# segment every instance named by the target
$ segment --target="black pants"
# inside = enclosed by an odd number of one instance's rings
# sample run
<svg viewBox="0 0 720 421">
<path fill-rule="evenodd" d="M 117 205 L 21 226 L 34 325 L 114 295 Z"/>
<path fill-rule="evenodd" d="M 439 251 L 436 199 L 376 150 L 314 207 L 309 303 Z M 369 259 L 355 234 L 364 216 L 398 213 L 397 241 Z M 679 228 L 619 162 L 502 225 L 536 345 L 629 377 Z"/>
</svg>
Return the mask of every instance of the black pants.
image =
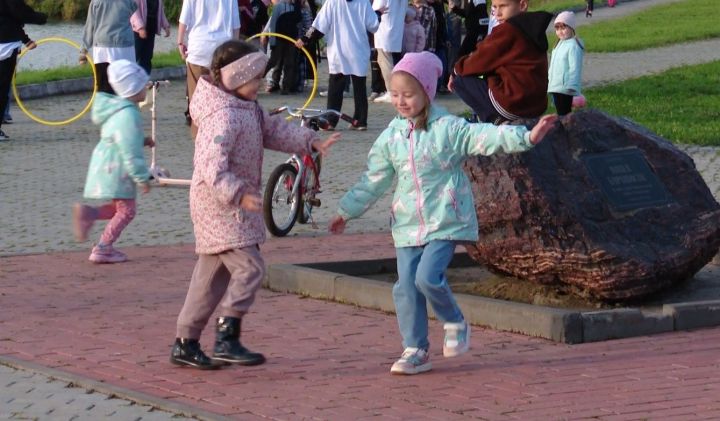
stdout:
<svg viewBox="0 0 720 421">
<path fill-rule="evenodd" d="M 8 93 L 10 89 L 13 75 L 14 73 L 17 61 L 17 49 L 7 58 L 0 61 L 0 109 L 4 113 L 8 104 L 9 98 Z M 2 118 L 0 118 L 0 129 L 2 126 Z"/>
<path fill-rule="evenodd" d="M 359 126 L 367 126 L 368 109 L 368 105 L 366 83 L 366 77 L 350 75 L 352 81 L 354 105 L 355 107 L 353 118 L 357 121 Z M 343 100 L 343 94 L 346 84 L 347 75 L 341 74 L 329 74 L 329 81 L 327 103 L 327 109 L 341 111 Z M 338 122 L 337 118 L 330 122 L 334 127 Z"/>
<path fill-rule="evenodd" d="M 95 63 L 96 72 L 97 76 L 97 85 L 98 91 L 107 93 L 115 95 L 115 91 L 111 86 L 109 82 L 107 71 L 109 63 Z"/>
<path fill-rule="evenodd" d="M 145 39 L 140 38 L 138 34 L 134 32 L 135 42 L 135 53 L 137 64 L 145 70 L 148 75 L 150 75 L 152 68 L 152 63 L 151 61 L 153 56 L 155 40 L 155 33 L 150 33 L 149 30 Z"/>
<path fill-rule="evenodd" d="M 377 61 L 377 50 L 373 48 L 371 51 L 370 61 L 371 71 L 371 92 L 380 93 L 384 93 L 386 90 L 385 83 L 381 72 L 380 67 Z"/>
<path fill-rule="evenodd" d="M 501 116 L 493 106 L 489 96 L 487 81 L 476 76 L 460 76 L 456 75 L 453 77 L 454 83 L 454 91 L 463 102 L 470 106 L 481 122 L 494 122 Z"/>
<path fill-rule="evenodd" d="M 271 54 L 265 70 L 265 75 L 273 68 L 272 83 L 274 87 L 280 86 L 283 92 L 295 92 L 297 87 L 298 75 L 298 60 L 297 55 L 298 49 L 292 44 L 283 40 L 279 40 L 271 50 Z M 282 85 L 280 83 L 282 74 Z"/>
<path fill-rule="evenodd" d="M 572 109 L 572 104 L 573 96 L 559 93 L 552 93 L 554 104 L 557 111 L 558 115 L 562 116 L 570 113 Z"/>
</svg>

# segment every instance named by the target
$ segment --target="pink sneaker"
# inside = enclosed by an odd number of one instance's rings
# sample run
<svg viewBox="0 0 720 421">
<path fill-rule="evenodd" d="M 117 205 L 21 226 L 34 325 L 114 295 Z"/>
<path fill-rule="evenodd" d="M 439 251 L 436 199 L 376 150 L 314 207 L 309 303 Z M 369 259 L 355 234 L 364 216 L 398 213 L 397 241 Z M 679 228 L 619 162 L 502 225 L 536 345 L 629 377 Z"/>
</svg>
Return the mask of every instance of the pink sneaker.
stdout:
<svg viewBox="0 0 720 421">
<path fill-rule="evenodd" d="M 86 241 L 88 233 L 92 226 L 95 220 L 95 215 L 96 211 L 93 207 L 76 203 L 73 207 L 73 222 L 74 234 L 77 241 L 82 242 Z"/>
<path fill-rule="evenodd" d="M 127 261 L 127 255 L 115 249 L 110 245 L 108 246 L 99 244 L 94 247 L 89 257 L 89 261 L 100 264 L 109 263 L 119 263 Z"/>
</svg>

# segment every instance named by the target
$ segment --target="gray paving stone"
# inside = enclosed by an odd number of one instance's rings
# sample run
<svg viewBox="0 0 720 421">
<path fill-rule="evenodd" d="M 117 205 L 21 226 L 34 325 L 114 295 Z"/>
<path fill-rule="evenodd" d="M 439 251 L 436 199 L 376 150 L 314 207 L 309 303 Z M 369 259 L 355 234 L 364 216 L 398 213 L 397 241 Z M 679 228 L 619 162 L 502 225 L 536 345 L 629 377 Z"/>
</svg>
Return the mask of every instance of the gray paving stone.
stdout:
<svg viewBox="0 0 720 421">
<path fill-rule="evenodd" d="M 112 419 L 121 420 L 150 420 L 154 421 L 173 420 L 188 420 L 192 419 L 145 405 L 141 405 L 126 399 L 114 398 L 102 393 L 92 392 L 69 385 L 66 381 L 55 380 L 40 374 L 16 369 L 0 365 L 0 420 L 30 419 L 35 420 L 71 420 L 75 421 Z"/>
</svg>

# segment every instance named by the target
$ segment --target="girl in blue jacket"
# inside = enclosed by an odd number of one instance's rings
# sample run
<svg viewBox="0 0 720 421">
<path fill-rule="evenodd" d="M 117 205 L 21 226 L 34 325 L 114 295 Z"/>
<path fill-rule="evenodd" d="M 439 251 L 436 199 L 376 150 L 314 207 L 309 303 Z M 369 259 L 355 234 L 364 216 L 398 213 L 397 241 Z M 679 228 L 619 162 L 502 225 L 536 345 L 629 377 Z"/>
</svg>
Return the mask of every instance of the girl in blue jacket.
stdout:
<svg viewBox="0 0 720 421">
<path fill-rule="evenodd" d="M 438 79 L 442 73 L 442 63 L 433 53 L 408 53 L 393 69 L 390 87 L 392 103 L 399 114 L 380 135 L 369 152 L 367 170 L 360 181 L 341 199 L 337 216 L 331 220 L 329 228 L 332 233 L 342 233 L 348 220 L 359 217 L 390 188 L 397 174 L 397 183 L 391 210 L 392 232 L 397 255 L 398 279 L 393 288 L 393 296 L 404 350 L 400 358 L 392 365 L 391 373 L 414 374 L 430 370 L 428 332 L 427 299 L 440 320 L 444 322 L 445 336 L 442 355 L 452 357 L 465 353 L 469 348 L 470 325 L 466 321 L 450 290 L 445 273 L 454 253 L 457 242 L 475 242 L 478 238 L 478 227 L 470 184 L 461 167 L 466 158 L 476 155 L 490 155 L 501 150 L 508 153 L 525 151 L 541 140 L 554 124 L 557 116 L 544 116 L 530 132 L 523 126 L 472 124 L 432 104 Z"/>
<path fill-rule="evenodd" d="M 144 158 L 143 144 L 152 145 L 152 140 L 144 138 L 141 115 L 138 104 L 145 99 L 148 74 L 133 61 L 119 60 L 111 63 L 108 68 L 108 80 L 117 95 L 98 92 L 91 111 L 92 122 L 102 126 L 100 140 L 93 152 L 88 170 L 84 193 L 86 199 L 110 200 L 106 204 L 99 206 L 75 204 L 73 211 L 75 236 L 78 241 L 86 241 L 88 233 L 95 220 L 110 220 L 103 232 L 98 243 L 92 250 L 89 260 L 94 263 L 117 263 L 127 261 L 127 255 L 113 248 L 113 244 L 118 238 L 123 230 L 134 218 L 136 211 L 136 184 L 146 194 L 150 189 L 149 182 L 150 174 Z"/>
<path fill-rule="evenodd" d="M 580 95 L 584 49 L 582 42 L 576 37 L 575 28 L 575 16 L 573 12 L 563 11 L 555 18 L 554 26 L 558 41 L 552 53 L 548 73 L 548 91 L 552 96 L 558 115 L 562 116 L 571 113 L 573 97 Z"/>
</svg>

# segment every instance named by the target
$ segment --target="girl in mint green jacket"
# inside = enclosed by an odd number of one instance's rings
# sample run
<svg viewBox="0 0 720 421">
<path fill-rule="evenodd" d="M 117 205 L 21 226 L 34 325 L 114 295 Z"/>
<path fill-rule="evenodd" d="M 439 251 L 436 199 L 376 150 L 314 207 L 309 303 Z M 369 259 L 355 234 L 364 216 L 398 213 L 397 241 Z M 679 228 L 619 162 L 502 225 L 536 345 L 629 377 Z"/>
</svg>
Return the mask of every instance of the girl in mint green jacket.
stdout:
<svg viewBox="0 0 720 421">
<path fill-rule="evenodd" d="M 573 97 L 581 95 L 581 86 L 584 50 L 584 46 L 575 33 L 575 16 L 573 12 L 565 11 L 557 15 L 554 26 L 558 38 L 558 42 L 552 52 L 549 66 L 548 79 L 548 91 L 552 96 L 558 115 L 562 116 L 571 112 L 572 108 Z"/>
<path fill-rule="evenodd" d="M 391 208 L 392 231 L 397 253 L 398 280 L 392 290 L 404 351 L 390 369 L 393 374 L 415 374 L 430 370 L 426 300 L 430 302 L 438 318 L 444 322 L 445 336 L 442 353 L 447 357 L 460 355 L 469 349 L 470 326 L 466 321 L 450 290 L 445 273 L 458 241 L 478 241 L 478 228 L 470 184 L 461 167 L 463 160 L 475 155 L 490 155 L 499 151 L 509 153 L 525 151 L 540 141 L 553 125 L 558 116 L 544 116 L 530 132 L 523 126 L 472 124 L 432 104 L 438 79 L 442 73 L 442 63 L 433 53 L 406 53 L 393 70 L 390 91 L 393 105 L 399 114 L 375 142 L 368 155 L 368 169 L 360 181 L 341 199 L 337 216 L 329 223 L 331 233 L 342 233 L 348 220 L 361 216 L 392 184 L 397 174 L 397 184 Z"/>
<path fill-rule="evenodd" d="M 73 210 L 75 236 L 78 241 L 86 241 L 88 233 L 95 220 L 110 220 L 92 251 L 89 260 L 94 263 L 117 263 L 127 261 L 127 255 L 113 248 L 113 244 L 118 238 L 125 227 L 133 220 L 136 213 L 136 186 L 140 186 L 145 194 L 149 191 L 150 173 L 145 161 L 143 150 L 145 144 L 151 145 L 152 141 L 144 138 L 140 111 L 137 104 L 145 99 L 148 74 L 133 61 L 118 60 L 108 65 L 108 80 L 117 94 L 98 93 L 91 111 L 93 123 L 101 126 L 100 139 L 92 154 L 84 190 L 84 198 L 106 200 L 106 204 L 99 206 L 76 204 Z"/>
</svg>

